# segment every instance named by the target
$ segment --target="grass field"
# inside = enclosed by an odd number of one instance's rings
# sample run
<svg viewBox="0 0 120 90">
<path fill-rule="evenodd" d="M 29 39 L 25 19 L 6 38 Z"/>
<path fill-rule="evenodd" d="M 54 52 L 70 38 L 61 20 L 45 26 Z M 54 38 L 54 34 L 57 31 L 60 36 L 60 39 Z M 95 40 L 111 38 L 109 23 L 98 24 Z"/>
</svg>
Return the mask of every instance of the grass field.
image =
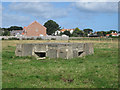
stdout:
<svg viewBox="0 0 120 90">
<path fill-rule="evenodd" d="M 2 41 L 2 87 L 5 88 L 117 88 L 118 86 L 118 44 L 115 40 L 115 42 L 111 42 L 88 41 L 75 40 L 63 41 L 52 41 L 34 40 L 6 40 Z M 42 42 L 93 42 L 94 44 L 94 51 L 95 51 L 94 55 L 90 55 L 85 57 L 79 58 L 75 58 L 67 60 L 63 59 L 53 59 L 37 60 L 33 57 L 16 57 L 14 52 L 16 47 L 16 44 L 21 43 L 39 43 Z"/>
</svg>

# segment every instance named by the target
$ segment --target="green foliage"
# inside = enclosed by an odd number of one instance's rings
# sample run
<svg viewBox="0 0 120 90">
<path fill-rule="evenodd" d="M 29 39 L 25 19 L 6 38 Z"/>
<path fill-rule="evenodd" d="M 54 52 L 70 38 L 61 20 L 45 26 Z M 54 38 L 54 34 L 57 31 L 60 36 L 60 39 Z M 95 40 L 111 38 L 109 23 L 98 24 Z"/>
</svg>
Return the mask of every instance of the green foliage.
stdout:
<svg viewBox="0 0 120 90">
<path fill-rule="evenodd" d="M 23 28 L 18 26 L 12 26 L 6 29 L 9 31 L 16 30 L 23 30 Z"/>
<path fill-rule="evenodd" d="M 8 38 L 8 40 L 19 40 L 19 38 L 13 37 L 12 38 Z"/>
<path fill-rule="evenodd" d="M 100 38 L 100 36 L 104 36 L 102 32 L 97 32 L 97 34 Z"/>
<path fill-rule="evenodd" d="M 0 28 L 0 35 L 5 36 L 10 36 L 10 31 L 15 30 L 23 30 L 23 28 L 18 26 L 12 26 L 8 28 Z"/>
<path fill-rule="evenodd" d="M 56 40 L 56 38 L 51 38 L 51 40 Z"/>
<path fill-rule="evenodd" d="M 107 32 L 106 31 L 102 31 L 104 37 L 105 35 L 106 37 Z"/>
<path fill-rule="evenodd" d="M 36 40 L 43 40 L 41 39 L 43 38 L 40 37 L 36 38 Z"/>
<path fill-rule="evenodd" d="M 4 36 L 10 36 L 10 31 L 6 30 L 1 34 Z"/>
<path fill-rule="evenodd" d="M 31 37 L 30 40 L 35 40 L 35 38 L 33 37 Z"/>
<path fill-rule="evenodd" d="M 5 40 L 3 37 L 2 40 Z"/>
<path fill-rule="evenodd" d="M 102 36 L 106 36 L 107 32 L 105 31 L 98 31 L 97 34 L 99 37 Z"/>
<path fill-rule="evenodd" d="M 70 37 L 71 35 L 70 31 L 66 31 L 68 30 L 65 31 L 61 34 L 64 34 Z"/>
<path fill-rule="evenodd" d="M 26 38 L 26 40 L 30 40 L 30 38 Z"/>
<path fill-rule="evenodd" d="M 111 34 L 112 32 L 115 33 L 116 32 L 117 34 L 117 31 L 115 30 L 114 30 L 107 31 L 107 34 Z"/>
<path fill-rule="evenodd" d="M 59 25 L 54 21 L 52 20 L 48 20 L 44 25 L 47 29 L 47 34 L 49 35 L 53 35 L 51 34 L 55 33 L 55 31 L 60 29 Z"/>
<path fill-rule="evenodd" d="M 2 36 L 3 29 L 1 27 L 0 30 L 0 36 Z"/>
<path fill-rule="evenodd" d="M 92 33 L 94 31 L 91 29 L 83 29 L 84 35 L 84 36 L 88 37 L 88 34 Z"/>
<path fill-rule="evenodd" d="M 91 29 L 83 29 L 84 33 L 89 34 L 91 32 L 93 32 L 93 30 Z"/>
<path fill-rule="evenodd" d="M 119 38 L 119 36 L 109 36 L 112 38 Z"/>
<path fill-rule="evenodd" d="M 112 35 L 109 35 L 109 37 L 112 37 Z"/>
<path fill-rule="evenodd" d="M 64 33 L 60 32 L 60 36 Z"/>
<path fill-rule="evenodd" d="M 84 36 L 84 32 L 77 27 L 78 28 L 75 28 L 74 32 L 73 30 L 73 35 L 71 36 L 78 37 L 83 37 Z"/>
<path fill-rule="evenodd" d="M 30 40 L 30 38 L 27 38 L 27 39 L 23 37 L 22 40 Z"/>
</svg>

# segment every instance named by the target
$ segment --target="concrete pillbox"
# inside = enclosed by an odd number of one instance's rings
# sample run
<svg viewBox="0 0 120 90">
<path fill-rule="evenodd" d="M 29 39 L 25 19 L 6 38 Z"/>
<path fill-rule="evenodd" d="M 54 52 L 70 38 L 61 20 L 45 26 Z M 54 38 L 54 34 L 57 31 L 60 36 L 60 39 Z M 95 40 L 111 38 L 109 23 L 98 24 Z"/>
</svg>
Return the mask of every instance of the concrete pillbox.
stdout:
<svg viewBox="0 0 120 90">
<path fill-rule="evenodd" d="M 94 54 L 94 52 L 93 43 L 31 43 L 29 44 L 19 44 L 16 46 L 16 50 L 15 52 L 16 56 L 34 56 L 38 59 L 45 59 L 46 57 L 53 58 L 61 58 L 68 59 L 76 57 L 80 57 L 92 54 Z"/>
</svg>

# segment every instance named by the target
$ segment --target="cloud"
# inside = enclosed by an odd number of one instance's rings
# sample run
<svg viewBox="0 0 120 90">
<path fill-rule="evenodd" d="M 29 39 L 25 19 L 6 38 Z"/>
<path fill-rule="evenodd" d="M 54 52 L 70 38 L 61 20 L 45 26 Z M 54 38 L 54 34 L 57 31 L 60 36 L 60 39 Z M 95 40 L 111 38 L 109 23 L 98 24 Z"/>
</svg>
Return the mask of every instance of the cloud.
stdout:
<svg viewBox="0 0 120 90">
<path fill-rule="evenodd" d="M 37 2 L 38 3 L 34 2 L 24 2 L 20 3 L 13 3 L 9 5 L 9 7 L 10 11 L 17 12 L 17 13 L 21 13 L 31 15 L 37 17 L 41 17 L 46 19 L 51 18 L 58 18 L 67 16 L 67 14 L 69 10 L 67 10 L 63 8 L 54 8 L 54 6 L 53 5 L 49 3 Z"/>
<path fill-rule="evenodd" d="M 119 2 L 119 0 L 79 0 L 79 2 Z"/>
<path fill-rule="evenodd" d="M 2 4 L 0 2 L 0 28 L 2 25 Z"/>
<path fill-rule="evenodd" d="M 2 2 L 79 2 L 77 1 L 82 2 L 119 2 L 119 0 L 5 0 Z"/>
<path fill-rule="evenodd" d="M 2 17 L 2 25 L 3 27 L 7 27 L 13 25 L 25 26 L 27 22 L 28 23 L 30 20 L 30 18 L 25 16 L 18 15 L 14 14 L 16 15 L 4 13 Z"/>
<path fill-rule="evenodd" d="M 118 10 L 118 3 L 116 2 L 77 2 L 72 5 L 76 6 L 77 9 L 83 12 L 91 12 L 104 13 L 116 13 Z M 108 0 L 106 0 L 106 1 L 107 1 Z"/>
</svg>

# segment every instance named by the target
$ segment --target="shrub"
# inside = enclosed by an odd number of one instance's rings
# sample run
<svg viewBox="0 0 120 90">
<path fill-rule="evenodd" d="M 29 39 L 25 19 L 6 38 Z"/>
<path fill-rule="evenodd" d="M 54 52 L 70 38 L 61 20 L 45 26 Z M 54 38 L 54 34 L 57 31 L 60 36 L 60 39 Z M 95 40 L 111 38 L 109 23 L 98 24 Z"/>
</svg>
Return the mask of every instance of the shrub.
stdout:
<svg viewBox="0 0 120 90">
<path fill-rule="evenodd" d="M 33 37 L 31 38 L 29 39 L 31 40 L 35 40 L 35 38 Z"/>
<path fill-rule="evenodd" d="M 8 40 L 19 40 L 19 38 L 13 37 L 12 38 L 8 38 Z"/>
<path fill-rule="evenodd" d="M 119 38 L 119 36 L 113 36 L 110 38 Z"/>
<path fill-rule="evenodd" d="M 41 37 L 37 37 L 36 40 L 42 40 L 42 38 Z"/>
<path fill-rule="evenodd" d="M 2 40 L 5 40 L 3 37 Z"/>
<path fill-rule="evenodd" d="M 26 38 L 22 38 L 22 40 L 26 40 Z"/>
<path fill-rule="evenodd" d="M 51 38 L 51 40 L 56 40 L 56 38 Z"/>
<path fill-rule="evenodd" d="M 27 40 L 30 40 L 30 38 L 27 38 Z"/>
</svg>

